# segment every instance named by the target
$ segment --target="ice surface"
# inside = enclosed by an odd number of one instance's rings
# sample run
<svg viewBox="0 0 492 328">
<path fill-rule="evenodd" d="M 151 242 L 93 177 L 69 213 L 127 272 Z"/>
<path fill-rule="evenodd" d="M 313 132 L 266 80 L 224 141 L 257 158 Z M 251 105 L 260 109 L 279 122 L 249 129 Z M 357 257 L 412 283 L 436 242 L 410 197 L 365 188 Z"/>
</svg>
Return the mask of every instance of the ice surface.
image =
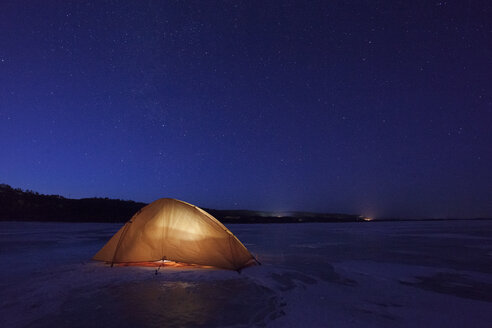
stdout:
<svg viewBox="0 0 492 328">
<path fill-rule="evenodd" d="M 492 320 L 492 221 L 443 221 L 439 222 L 378 222 L 362 223 L 229 225 L 230 230 L 257 256 L 263 265 L 246 269 L 241 273 L 214 269 L 162 268 L 156 276 L 154 268 L 130 267 L 111 267 L 89 260 L 121 225 L 117 224 L 67 223 L 31 223 L 0 222 L 0 327 L 134 327 L 199 326 L 348 327 L 489 327 Z"/>
</svg>

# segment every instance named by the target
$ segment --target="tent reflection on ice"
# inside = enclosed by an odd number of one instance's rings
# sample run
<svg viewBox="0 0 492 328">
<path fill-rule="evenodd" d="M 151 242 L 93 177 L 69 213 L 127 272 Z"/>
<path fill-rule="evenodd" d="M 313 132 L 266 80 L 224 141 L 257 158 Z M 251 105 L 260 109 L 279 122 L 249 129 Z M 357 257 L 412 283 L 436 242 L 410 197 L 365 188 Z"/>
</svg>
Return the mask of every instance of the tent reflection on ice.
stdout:
<svg viewBox="0 0 492 328">
<path fill-rule="evenodd" d="M 164 198 L 157 200 L 138 211 L 107 243 L 92 259 L 97 260 L 125 264 L 139 262 L 149 262 L 167 260 L 184 263 L 211 266 L 226 269 L 237 270 L 258 263 L 255 258 L 237 238 L 221 223 L 207 212 L 195 206 L 185 202 L 173 199 Z"/>
</svg>

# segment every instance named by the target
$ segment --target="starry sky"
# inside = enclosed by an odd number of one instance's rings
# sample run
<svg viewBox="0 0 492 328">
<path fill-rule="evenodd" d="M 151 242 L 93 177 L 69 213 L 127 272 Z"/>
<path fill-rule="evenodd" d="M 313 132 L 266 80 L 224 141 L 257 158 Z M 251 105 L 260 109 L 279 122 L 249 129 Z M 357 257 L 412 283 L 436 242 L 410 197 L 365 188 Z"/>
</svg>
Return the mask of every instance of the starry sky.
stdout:
<svg viewBox="0 0 492 328">
<path fill-rule="evenodd" d="M 99 196 L 149 202 L 164 196 L 181 199 L 204 207 L 223 209 L 294 210 L 355 213 L 371 216 L 452 217 L 492 216 L 492 4 L 488 1 L 54 1 L 29 1 L 3 0 L 0 7 L 0 183 L 75 198 Z"/>
</svg>

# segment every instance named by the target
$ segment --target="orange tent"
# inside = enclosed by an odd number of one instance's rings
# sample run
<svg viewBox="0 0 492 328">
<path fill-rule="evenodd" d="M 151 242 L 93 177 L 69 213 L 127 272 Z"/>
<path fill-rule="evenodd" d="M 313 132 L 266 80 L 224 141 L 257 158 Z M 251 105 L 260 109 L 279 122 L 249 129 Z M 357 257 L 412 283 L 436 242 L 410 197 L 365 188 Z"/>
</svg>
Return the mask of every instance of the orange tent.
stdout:
<svg viewBox="0 0 492 328">
<path fill-rule="evenodd" d="M 107 243 L 92 259 L 114 263 L 149 262 L 154 261 L 168 260 L 178 262 L 211 266 L 227 269 L 237 270 L 254 264 L 258 262 L 245 247 L 225 226 L 212 216 L 198 207 L 182 201 L 166 198 L 155 201 L 143 208 L 132 217 Z"/>
</svg>

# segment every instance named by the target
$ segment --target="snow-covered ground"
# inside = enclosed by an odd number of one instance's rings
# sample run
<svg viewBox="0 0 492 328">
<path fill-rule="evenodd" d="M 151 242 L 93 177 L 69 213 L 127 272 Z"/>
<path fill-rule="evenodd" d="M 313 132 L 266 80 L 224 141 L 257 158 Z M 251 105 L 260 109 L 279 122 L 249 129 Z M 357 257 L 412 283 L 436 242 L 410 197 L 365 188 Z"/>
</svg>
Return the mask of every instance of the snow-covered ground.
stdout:
<svg viewBox="0 0 492 328">
<path fill-rule="evenodd" d="M 0 222 L 0 327 L 104 327 L 235 326 L 312 327 L 492 327 L 492 221 L 444 221 L 440 222 L 389 222 L 314 224 L 228 225 L 230 229 L 264 265 L 245 269 L 241 274 L 224 270 L 177 268 L 162 268 L 156 276 L 154 268 L 130 267 L 111 267 L 89 259 L 121 225 L 117 224 L 67 223 L 26 223 Z"/>
</svg>

